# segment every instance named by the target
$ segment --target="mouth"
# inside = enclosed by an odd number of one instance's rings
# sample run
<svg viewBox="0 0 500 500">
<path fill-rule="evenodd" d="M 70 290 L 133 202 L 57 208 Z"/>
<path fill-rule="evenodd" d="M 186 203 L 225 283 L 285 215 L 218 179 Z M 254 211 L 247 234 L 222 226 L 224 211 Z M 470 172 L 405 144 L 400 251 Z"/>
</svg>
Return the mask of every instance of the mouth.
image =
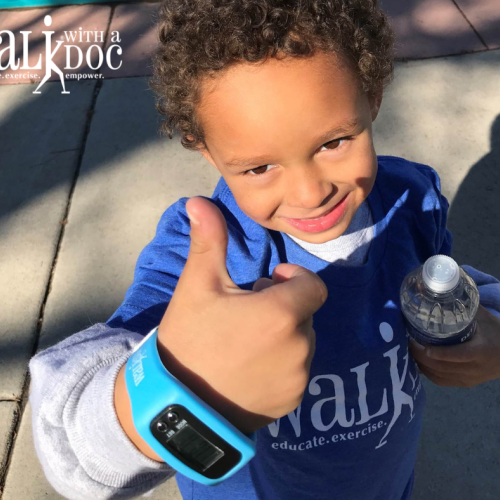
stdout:
<svg viewBox="0 0 500 500">
<path fill-rule="evenodd" d="M 295 219 L 282 217 L 284 220 L 294 227 L 305 232 L 320 232 L 331 228 L 339 223 L 342 219 L 345 213 L 349 198 L 349 192 L 341 201 L 318 217 Z"/>
</svg>

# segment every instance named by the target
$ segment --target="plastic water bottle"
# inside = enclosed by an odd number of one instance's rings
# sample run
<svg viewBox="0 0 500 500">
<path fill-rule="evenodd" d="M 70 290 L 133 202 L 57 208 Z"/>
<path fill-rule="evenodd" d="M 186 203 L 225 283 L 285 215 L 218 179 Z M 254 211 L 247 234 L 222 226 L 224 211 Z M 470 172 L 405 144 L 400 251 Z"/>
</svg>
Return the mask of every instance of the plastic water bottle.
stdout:
<svg viewBox="0 0 500 500">
<path fill-rule="evenodd" d="M 408 335 L 422 345 L 450 345 L 464 342 L 472 338 L 476 329 L 476 316 L 479 305 L 479 294 L 477 286 L 469 274 L 450 257 L 443 255 L 437 255 L 430 258 L 422 265 L 407 275 L 402 284 L 400 291 L 401 308 L 406 325 Z"/>
</svg>

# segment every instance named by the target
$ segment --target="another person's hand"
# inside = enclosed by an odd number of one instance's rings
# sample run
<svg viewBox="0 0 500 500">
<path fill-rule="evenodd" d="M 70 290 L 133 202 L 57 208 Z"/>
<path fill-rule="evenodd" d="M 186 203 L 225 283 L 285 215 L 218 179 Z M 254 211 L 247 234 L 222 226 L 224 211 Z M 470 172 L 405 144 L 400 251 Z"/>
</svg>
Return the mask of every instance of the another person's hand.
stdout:
<svg viewBox="0 0 500 500">
<path fill-rule="evenodd" d="M 226 268 L 228 237 L 226 222 L 219 209 L 208 200 L 198 197 L 188 200 L 186 207 L 191 218 L 191 243 L 188 258 L 174 293 L 158 330 L 158 348 L 165 367 L 196 394 L 241 430 L 248 433 L 266 425 L 296 409 L 301 401 L 308 382 L 310 368 L 315 348 L 315 335 L 312 322 L 312 314 L 321 307 L 327 298 L 327 287 L 316 274 L 297 265 L 279 264 L 273 271 L 272 279 L 260 278 L 254 284 L 253 291 L 240 289 L 231 279 Z"/>
<path fill-rule="evenodd" d="M 433 382 L 439 386 L 472 387 L 495 379 L 500 378 L 500 320 L 480 305 L 477 315 L 477 330 L 472 339 L 459 345 L 423 347 L 410 339 L 410 350 L 422 373 Z"/>
</svg>

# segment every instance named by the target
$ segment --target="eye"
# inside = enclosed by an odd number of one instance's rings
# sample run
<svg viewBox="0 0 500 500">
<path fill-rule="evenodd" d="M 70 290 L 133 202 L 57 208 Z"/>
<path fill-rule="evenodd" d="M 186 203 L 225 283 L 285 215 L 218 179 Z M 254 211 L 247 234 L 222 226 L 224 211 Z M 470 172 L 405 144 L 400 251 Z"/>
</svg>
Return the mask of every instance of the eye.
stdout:
<svg viewBox="0 0 500 500">
<path fill-rule="evenodd" d="M 326 149 L 333 150 L 338 149 L 344 145 L 346 141 L 352 140 L 352 137 L 344 137 L 346 138 L 342 138 L 331 141 L 323 145 L 322 147 L 329 147 Z"/>
<path fill-rule="evenodd" d="M 268 170 L 264 170 L 262 169 L 267 169 L 267 167 L 273 166 L 268 164 L 269 165 L 264 165 L 256 168 L 245 171 L 244 174 L 248 174 L 254 176 L 263 175 L 270 171 Z"/>
</svg>

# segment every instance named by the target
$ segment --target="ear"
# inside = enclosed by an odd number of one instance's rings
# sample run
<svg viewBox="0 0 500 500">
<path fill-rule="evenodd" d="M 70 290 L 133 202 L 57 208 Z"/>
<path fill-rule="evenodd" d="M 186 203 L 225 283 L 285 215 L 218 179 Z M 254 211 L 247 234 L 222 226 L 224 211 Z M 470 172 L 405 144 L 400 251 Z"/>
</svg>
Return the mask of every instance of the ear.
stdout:
<svg viewBox="0 0 500 500">
<path fill-rule="evenodd" d="M 381 105 L 383 96 L 383 92 L 381 89 L 378 93 L 370 98 L 370 106 L 371 110 L 372 122 L 377 118 Z"/>
</svg>

